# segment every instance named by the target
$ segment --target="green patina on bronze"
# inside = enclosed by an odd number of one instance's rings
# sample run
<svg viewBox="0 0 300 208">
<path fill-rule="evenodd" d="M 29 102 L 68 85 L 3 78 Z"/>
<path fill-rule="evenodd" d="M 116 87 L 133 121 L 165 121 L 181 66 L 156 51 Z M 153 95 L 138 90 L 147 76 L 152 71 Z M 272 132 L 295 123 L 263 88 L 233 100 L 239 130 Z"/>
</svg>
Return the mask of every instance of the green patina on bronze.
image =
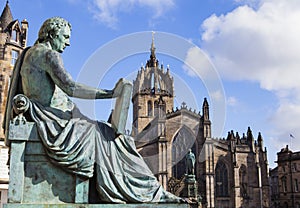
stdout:
<svg viewBox="0 0 300 208">
<path fill-rule="evenodd" d="M 11 167 L 18 167 L 19 172 L 14 172 L 10 186 L 16 188 L 16 184 L 27 185 L 23 190 L 33 194 L 31 190 L 37 187 L 40 192 L 45 192 L 44 197 L 39 193 L 34 193 L 32 197 L 21 192 L 14 196 L 16 189 L 10 191 L 10 202 L 21 203 L 47 203 L 48 197 L 46 188 L 53 192 L 52 196 L 57 198 L 53 203 L 62 202 L 88 202 L 84 194 L 87 192 L 86 180 L 92 177 L 94 182 L 89 184 L 95 187 L 89 195 L 93 194 L 95 202 L 106 203 L 125 203 L 182 202 L 182 200 L 163 189 L 136 149 L 133 138 L 122 133 L 117 124 L 111 124 L 92 120 L 81 114 L 69 97 L 88 99 L 118 98 L 117 103 L 130 99 L 129 82 L 122 79 L 118 81 L 114 89 L 108 90 L 99 89 L 75 82 L 64 67 L 61 55 L 65 48 L 70 45 L 71 25 L 64 19 L 56 17 L 46 20 L 40 30 L 38 39 L 34 45 L 23 52 L 16 64 L 9 96 L 6 117 L 6 128 L 9 136 L 6 140 L 12 147 L 11 151 L 23 151 L 11 157 Z M 34 127 L 23 119 L 14 119 L 10 116 L 13 98 L 17 93 L 25 97 L 18 100 L 16 105 L 29 105 L 25 118 L 33 123 Z M 57 179 L 61 178 L 62 185 L 66 176 L 71 183 L 77 183 L 75 188 L 65 189 L 65 184 L 59 187 Z M 119 113 L 116 123 L 123 123 L 128 118 L 122 114 L 122 108 L 118 108 L 117 112 Z M 67 190 L 75 190 L 75 199 Z M 40 150 L 41 145 L 44 150 L 33 153 L 35 149 Z M 26 133 L 26 138 L 22 138 L 22 131 Z M 39 184 L 45 180 L 49 183 L 43 185 Z M 64 173 L 60 173 L 56 168 L 62 169 Z M 49 173 L 45 174 L 46 169 L 50 167 Z M 74 181 L 73 176 L 81 178 Z M 51 161 L 51 165 L 47 165 L 47 161 Z M 38 157 L 39 163 L 34 162 Z M 56 165 L 52 171 L 52 164 Z M 22 165 L 16 166 L 20 161 Z M 33 140 L 30 135 L 35 135 Z M 13 127 L 9 130 L 9 125 Z M 51 181 L 56 181 L 52 185 Z M 113 120 L 117 118 L 113 116 Z"/>
</svg>

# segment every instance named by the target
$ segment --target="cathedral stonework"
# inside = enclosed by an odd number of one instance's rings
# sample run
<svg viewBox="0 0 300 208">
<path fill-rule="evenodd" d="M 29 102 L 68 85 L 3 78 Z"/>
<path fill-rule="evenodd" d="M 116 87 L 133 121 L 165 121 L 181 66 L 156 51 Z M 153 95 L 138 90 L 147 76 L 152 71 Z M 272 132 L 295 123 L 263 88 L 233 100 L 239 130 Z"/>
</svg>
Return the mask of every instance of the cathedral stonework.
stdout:
<svg viewBox="0 0 300 208">
<path fill-rule="evenodd" d="M 240 137 L 238 133 L 229 132 L 227 138 L 212 138 L 208 99 L 204 98 L 201 114 L 188 108 L 185 102 L 179 107 L 174 108 L 174 81 L 172 77 L 170 68 L 164 69 L 163 65 L 159 65 L 155 52 L 154 41 L 153 39 L 150 51 L 150 57 L 145 66 L 140 69 L 134 82 L 132 99 L 133 105 L 133 128 L 132 133 L 135 137 L 137 147 L 145 159 L 149 166 L 166 189 L 179 196 L 186 197 L 185 193 L 186 181 L 192 177 L 186 174 L 186 164 L 185 157 L 188 153 L 190 148 L 196 157 L 195 168 L 195 178 L 197 182 L 196 191 L 197 199 L 201 201 L 203 207 L 211 208 L 254 207 L 270 207 L 267 151 L 263 144 L 263 139 L 260 133 L 255 141 L 250 126 L 245 134 Z"/>
</svg>

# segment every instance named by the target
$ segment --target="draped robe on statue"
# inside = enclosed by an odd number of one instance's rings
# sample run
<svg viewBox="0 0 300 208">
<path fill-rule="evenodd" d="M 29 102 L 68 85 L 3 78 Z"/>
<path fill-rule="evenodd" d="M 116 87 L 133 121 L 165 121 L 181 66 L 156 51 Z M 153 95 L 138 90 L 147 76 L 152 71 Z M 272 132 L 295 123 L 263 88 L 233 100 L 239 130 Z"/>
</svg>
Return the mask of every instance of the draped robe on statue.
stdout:
<svg viewBox="0 0 300 208">
<path fill-rule="evenodd" d="M 58 80 L 54 71 L 45 70 L 42 66 L 46 65 L 53 68 L 58 67 L 64 70 L 63 64 L 60 54 L 55 51 L 47 49 L 44 44 L 37 44 L 23 51 L 16 63 L 9 93 L 6 117 L 6 127 L 7 129 L 10 115 L 12 98 L 17 94 L 23 94 L 29 98 L 29 113 L 30 117 L 35 123 L 37 127 L 39 136 L 43 144 L 46 153 L 51 161 L 66 171 L 86 177 L 90 178 L 95 174 L 96 180 L 97 195 L 100 201 L 104 202 L 123 203 L 158 202 L 180 202 L 181 199 L 171 194 L 163 189 L 136 149 L 133 138 L 126 135 L 117 135 L 112 127 L 107 123 L 90 120 L 79 111 L 63 90 L 62 82 Z M 53 89 L 42 89 L 45 82 L 50 83 Z M 71 78 L 66 71 L 62 81 L 66 81 Z M 48 93 L 51 92 L 51 96 L 47 98 Z M 36 80 L 42 78 L 48 80 Z"/>
</svg>

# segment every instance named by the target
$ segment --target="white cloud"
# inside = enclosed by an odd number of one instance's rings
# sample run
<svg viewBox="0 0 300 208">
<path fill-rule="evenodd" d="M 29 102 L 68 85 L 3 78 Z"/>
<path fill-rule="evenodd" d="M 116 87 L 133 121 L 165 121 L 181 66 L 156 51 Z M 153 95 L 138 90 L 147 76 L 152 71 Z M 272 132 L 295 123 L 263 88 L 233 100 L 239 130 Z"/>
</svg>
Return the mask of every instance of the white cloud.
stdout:
<svg viewBox="0 0 300 208">
<path fill-rule="evenodd" d="M 281 101 L 280 105 L 274 115 L 270 118 L 273 123 L 278 127 L 274 132 L 277 137 L 274 140 L 276 146 L 276 143 L 281 144 L 289 144 L 290 148 L 294 150 L 300 151 L 300 127 L 299 129 L 300 123 L 299 124 L 300 118 L 300 107 L 299 102 L 293 103 L 289 100 L 285 101 Z M 290 138 L 289 134 L 291 134 L 296 138 Z M 290 143 L 293 143 L 291 147 Z M 283 147 L 285 146 L 280 146 Z"/>
<path fill-rule="evenodd" d="M 125 0 L 127 1 L 121 0 L 92 0 L 92 4 L 90 6 L 91 11 L 93 12 L 96 19 L 110 27 L 113 28 L 117 27 L 118 21 L 119 21 L 118 17 L 119 13 L 129 12 L 134 11 L 135 8 L 149 8 L 151 11 L 152 18 L 157 18 L 161 16 L 167 10 L 173 8 L 175 4 L 173 0 Z"/>
<path fill-rule="evenodd" d="M 211 55 L 218 70 L 228 78 L 239 80 L 250 80 L 259 81 L 262 87 L 269 90 L 273 90 L 288 89 L 294 87 L 300 87 L 300 83 L 296 78 L 300 64 L 300 29 L 297 25 L 300 18 L 300 1 L 289 0 L 291 1 L 275 0 L 271 2 L 266 2 L 256 11 L 248 6 L 243 6 L 239 7 L 230 13 L 218 17 L 214 15 L 204 21 L 202 27 L 204 31 L 202 35 L 203 47 Z M 295 4 L 294 6 L 289 4 Z"/>
<path fill-rule="evenodd" d="M 227 98 L 227 105 L 233 107 L 237 106 L 238 105 L 238 101 L 236 97 L 233 97 L 231 96 Z"/>
<path fill-rule="evenodd" d="M 203 62 L 206 61 L 202 52 L 198 47 L 193 47 L 189 49 L 186 56 L 185 63 L 183 66 L 184 71 L 190 76 L 192 77 L 196 77 L 197 75 L 197 71 L 199 71 L 200 72 L 203 67 Z"/>
<path fill-rule="evenodd" d="M 194 77 L 199 77 L 203 80 L 207 79 L 208 78 L 214 77 L 216 72 L 212 64 L 206 54 L 198 47 L 191 47 L 187 52 L 184 62 L 183 69 L 189 76 Z"/>
<path fill-rule="evenodd" d="M 211 93 L 210 94 L 211 99 L 217 101 L 219 101 L 223 99 L 223 94 L 220 90 L 216 90 L 218 91 L 215 91 Z"/>
<path fill-rule="evenodd" d="M 250 0 L 236 0 L 236 2 L 248 4 L 240 6 L 231 12 L 219 16 L 213 15 L 204 21 L 201 27 L 202 31 L 202 47 L 210 56 L 217 69 L 223 77 L 232 80 L 247 80 L 258 82 L 262 88 L 275 93 L 278 99 L 278 106 L 277 110 L 269 121 L 276 127 L 273 131 L 274 140 L 288 140 L 289 132 L 300 136 L 300 83 L 299 79 L 300 61 L 300 29 L 299 25 L 300 15 L 300 0 L 265 0 L 257 1 L 257 7 L 251 7 Z M 300 140 L 294 143 L 300 149 Z"/>
</svg>

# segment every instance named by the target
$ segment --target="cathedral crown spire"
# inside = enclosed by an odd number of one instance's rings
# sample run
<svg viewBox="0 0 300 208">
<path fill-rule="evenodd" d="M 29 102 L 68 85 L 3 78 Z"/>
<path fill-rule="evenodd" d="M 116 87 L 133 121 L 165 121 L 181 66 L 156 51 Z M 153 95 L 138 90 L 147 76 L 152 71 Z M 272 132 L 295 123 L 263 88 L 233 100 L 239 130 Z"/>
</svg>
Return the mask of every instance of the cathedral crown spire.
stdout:
<svg viewBox="0 0 300 208">
<path fill-rule="evenodd" d="M 150 57 L 151 58 L 147 60 L 145 67 L 143 65 L 139 71 L 136 80 L 134 80 L 133 85 L 133 95 L 137 95 L 139 93 L 149 93 L 152 95 L 160 95 L 173 97 L 174 87 L 174 81 L 169 71 L 169 66 L 166 72 L 165 69 L 164 71 L 163 65 L 159 65 L 159 61 L 156 57 L 155 51 L 154 36 L 155 32 L 152 32 L 152 41 L 150 51 L 151 49 Z"/>
</svg>

